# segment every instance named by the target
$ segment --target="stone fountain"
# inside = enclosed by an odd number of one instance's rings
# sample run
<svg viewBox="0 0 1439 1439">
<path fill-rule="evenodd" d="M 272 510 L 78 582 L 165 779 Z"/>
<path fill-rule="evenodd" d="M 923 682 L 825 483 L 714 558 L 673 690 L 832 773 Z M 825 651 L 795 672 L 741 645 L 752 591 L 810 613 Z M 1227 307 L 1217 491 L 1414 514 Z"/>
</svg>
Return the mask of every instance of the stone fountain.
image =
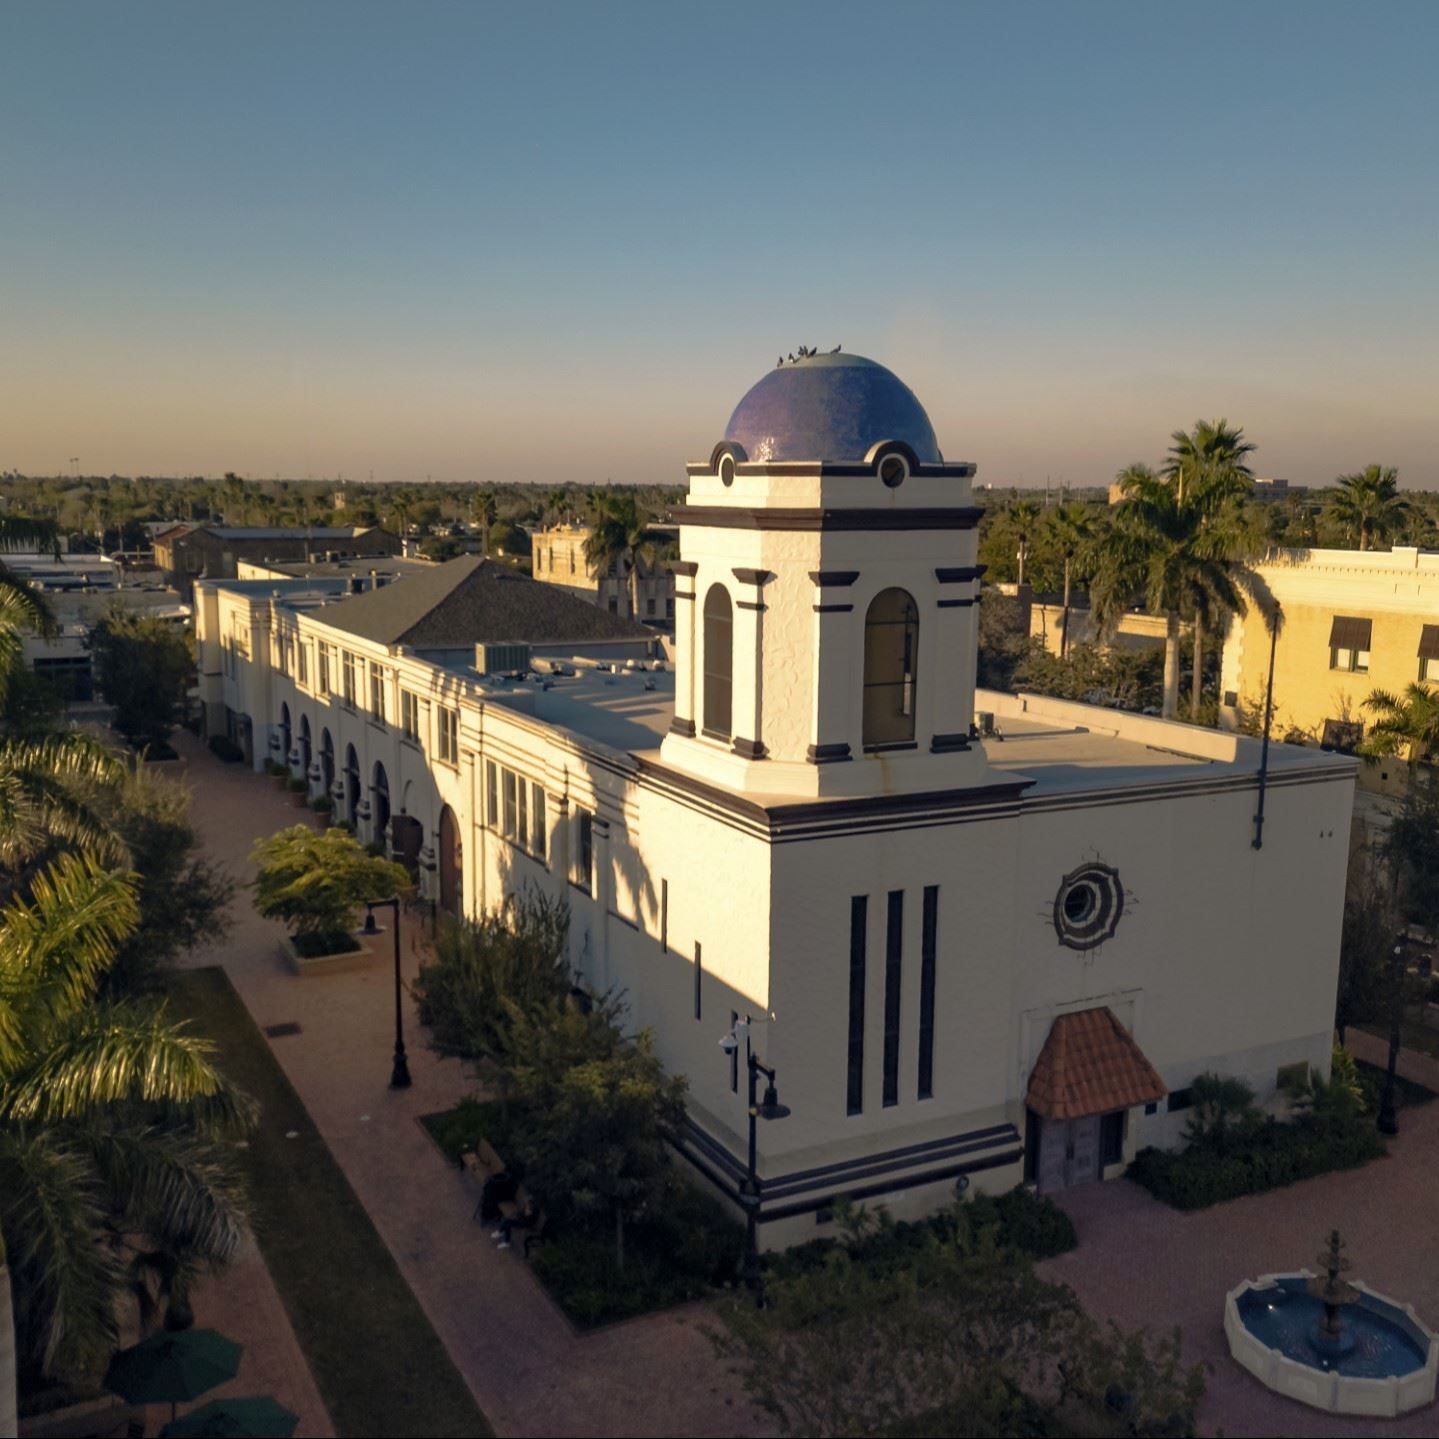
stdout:
<svg viewBox="0 0 1439 1439">
<path fill-rule="evenodd" d="M 1226 1296 L 1225 1329 L 1232 1356 L 1270 1389 L 1329 1412 L 1392 1417 L 1434 1402 L 1439 1370 L 1439 1340 L 1410 1305 L 1401 1305 L 1344 1276 L 1351 1266 L 1341 1234 L 1334 1229 L 1317 1259 L 1320 1270 L 1266 1275 L 1239 1285 Z"/>
</svg>

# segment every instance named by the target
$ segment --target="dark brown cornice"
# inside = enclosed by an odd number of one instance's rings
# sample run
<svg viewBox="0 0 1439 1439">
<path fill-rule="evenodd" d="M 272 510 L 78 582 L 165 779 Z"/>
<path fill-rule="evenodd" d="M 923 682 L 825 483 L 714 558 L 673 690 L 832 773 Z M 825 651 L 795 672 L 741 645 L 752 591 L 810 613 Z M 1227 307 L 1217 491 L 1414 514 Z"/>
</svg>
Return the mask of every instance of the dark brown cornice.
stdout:
<svg viewBox="0 0 1439 1439">
<path fill-rule="evenodd" d="M 838 508 L 759 508 L 716 506 L 683 506 L 668 512 L 668 520 L 679 525 L 771 531 L 868 532 L 883 531 L 968 530 L 976 527 L 982 512 L 978 507 L 929 507 L 908 509 Z"/>
</svg>

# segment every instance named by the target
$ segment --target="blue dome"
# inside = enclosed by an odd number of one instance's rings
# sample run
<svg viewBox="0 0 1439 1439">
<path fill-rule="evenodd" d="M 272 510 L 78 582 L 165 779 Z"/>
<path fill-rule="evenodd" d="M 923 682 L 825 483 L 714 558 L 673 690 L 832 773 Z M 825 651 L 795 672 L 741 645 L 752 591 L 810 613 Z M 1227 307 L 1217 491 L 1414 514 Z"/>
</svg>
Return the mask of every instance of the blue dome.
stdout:
<svg viewBox="0 0 1439 1439">
<path fill-rule="evenodd" d="M 725 432 L 725 440 L 742 445 L 750 461 L 761 463 L 785 461 L 859 462 L 877 442 L 892 440 L 907 443 L 922 464 L 943 462 L 930 420 L 913 392 L 886 367 L 854 354 L 819 354 L 786 363 L 769 372 L 747 392 L 734 411 Z"/>
</svg>

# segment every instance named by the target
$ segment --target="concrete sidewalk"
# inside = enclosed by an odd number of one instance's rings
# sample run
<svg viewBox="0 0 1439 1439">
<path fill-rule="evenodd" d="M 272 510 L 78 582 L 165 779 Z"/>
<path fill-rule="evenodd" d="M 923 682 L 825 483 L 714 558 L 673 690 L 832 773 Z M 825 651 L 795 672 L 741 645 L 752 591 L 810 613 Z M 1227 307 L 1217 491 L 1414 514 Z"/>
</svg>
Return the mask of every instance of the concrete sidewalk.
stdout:
<svg viewBox="0 0 1439 1439">
<path fill-rule="evenodd" d="M 497 1251 L 472 1216 L 476 1196 L 459 1170 L 447 1164 L 417 1119 L 452 1106 L 475 1087 L 465 1067 L 430 1052 L 407 993 L 405 1006 L 412 1089 L 388 1089 L 393 1038 L 392 969 L 386 961 L 349 973 L 299 978 L 280 958 L 281 926 L 258 917 L 243 889 L 235 901 L 233 928 L 222 944 L 190 955 L 190 965 L 222 964 L 259 1026 L 298 1022 L 301 1032 L 270 1040 L 274 1052 L 488 1419 L 501 1435 L 729 1435 L 766 1431 L 701 1331 L 709 1316 L 704 1305 L 686 1306 L 581 1337 L 575 1333 L 516 1253 Z M 185 731 L 176 740 L 193 793 L 191 818 L 209 853 L 244 883 L 254 874 L 247 855 L 256 839 L 310 818 L 267 778 L 217 760 Z M 404 973 L 412 979 L 423 954 L 423 925 L 406 916 L 402 934 Z"/>
</svg>

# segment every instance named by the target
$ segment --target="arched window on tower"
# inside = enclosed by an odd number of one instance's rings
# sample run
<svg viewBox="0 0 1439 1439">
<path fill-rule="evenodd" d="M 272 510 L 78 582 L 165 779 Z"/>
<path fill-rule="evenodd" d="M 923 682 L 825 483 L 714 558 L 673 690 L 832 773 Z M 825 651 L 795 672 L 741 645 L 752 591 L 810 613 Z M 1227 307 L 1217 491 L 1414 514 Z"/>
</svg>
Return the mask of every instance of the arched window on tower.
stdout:
<svg viewBox="0 0 1439 1439">
<path fill-rule="evenodd" d="M 732 733 L 733 649 L 733 625 L 731 600 L 723 584 L 713 584 L 706 594 L 703 611 L 703 733 L 718 738 L 730 738 Z"/>
<path fill-rule="evenodd" d="M 914 743 L 918 623 L 918 610 L 911 595 L 898 587 L 881 591 L 869 605 L 865 622 L 862 743 L 866 749 Z"/>
</svg>

